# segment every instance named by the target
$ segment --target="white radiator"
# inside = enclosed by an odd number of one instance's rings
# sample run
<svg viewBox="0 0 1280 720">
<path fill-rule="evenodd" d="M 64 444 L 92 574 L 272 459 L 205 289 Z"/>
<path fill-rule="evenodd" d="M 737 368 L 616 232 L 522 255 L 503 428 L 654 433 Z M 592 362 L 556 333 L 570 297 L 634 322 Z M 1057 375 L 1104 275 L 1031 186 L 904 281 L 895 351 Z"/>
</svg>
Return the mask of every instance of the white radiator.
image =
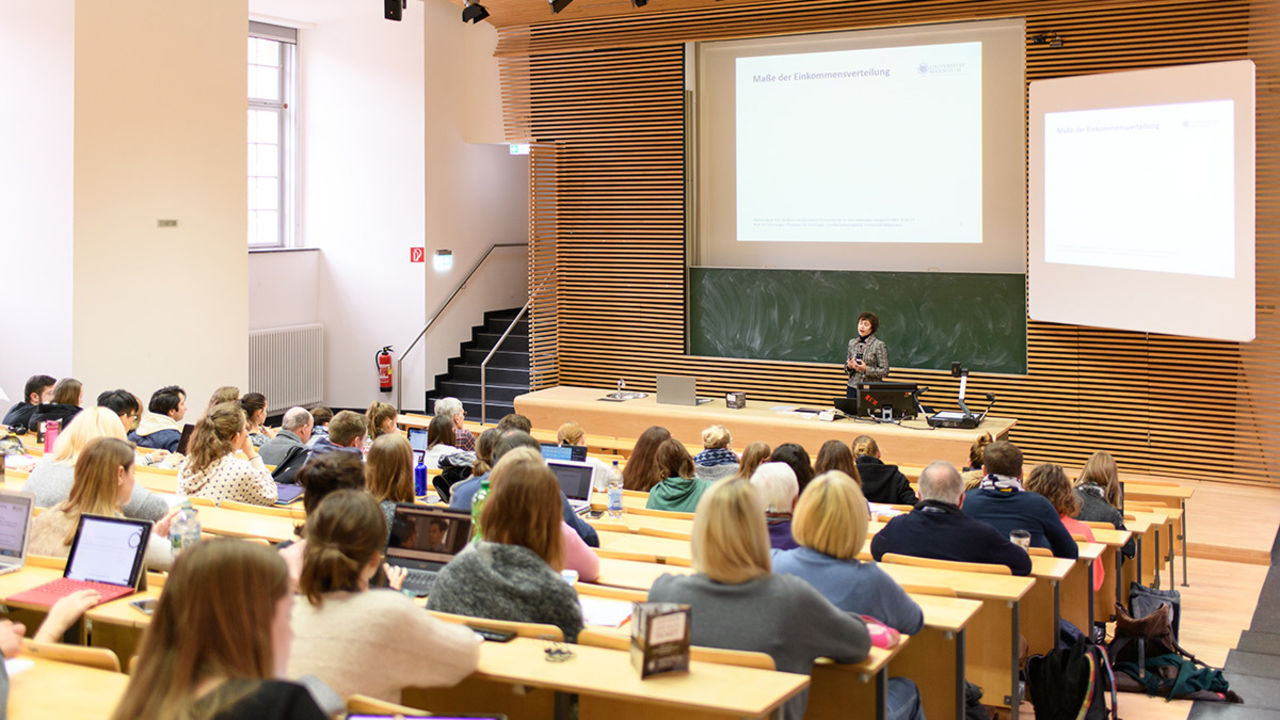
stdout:
<svg viewBox="0 0 1280 720">
<path fill-rule="evenodd" d="M 268 414 L 276 414 L 294 406 L 318 404 L 323 400 L 324 382 L 324 354 L 323 325 L 311 324 L 249 331 L 249 386 L 243 392 L 260 392 L 266 396 Z"/>
</svg>

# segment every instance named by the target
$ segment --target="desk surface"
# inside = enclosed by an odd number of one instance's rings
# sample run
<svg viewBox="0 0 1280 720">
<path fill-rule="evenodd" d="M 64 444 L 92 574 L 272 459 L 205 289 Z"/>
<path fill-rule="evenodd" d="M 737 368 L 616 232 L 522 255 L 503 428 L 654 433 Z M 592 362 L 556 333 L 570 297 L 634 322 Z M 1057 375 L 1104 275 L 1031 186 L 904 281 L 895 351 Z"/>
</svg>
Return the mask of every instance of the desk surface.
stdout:
<svg viewBox="0 0 1280 720">
<path fill-rule="evenodd" d="M 738 717 L 759 717 L 769 713 L 809 685 L 809 676 L 702 662 L 691 662 L 689 673 L 673 673 L 642 680 L 631 664 L 629 652 L 579 645 L 573 646 L 574 657 L 563 663 L 546 662 L 545 655 L 546 641 L 519 638 L 507 643 L 482 643 L 476 675 L 490 680 L 657 705 L 698 709 Z"/>
<path fill-rule="evenodd" d="M 813 453 L 829 438 L 849 442 L 855 435 L 870 434 L 876 438 L 884 456 L 900 463 L 926 464 L 940 457 L 966 457 L 971 442 L 987 431 L 997 438 L 1006 435 L 1017 421 L 1005 418 L 987 418 L 979 429 L 929 429 L 924 420 L 908 421 L 909 427 L 845 420 L 831 422 L 776 412 L 771 408 L 786 404 L 775 401 L 749 401 L 743 409 L 728 409 L 722 396 L 700 406 L 657 405 L 655 393 L 645 398 L 618 403 L 599 401 L 608 390 L 562 386 L 519 395 L 515 400 L 515 411 L 528 417 L 536 428 L 554 428 L 568 420 L 576 421 L 591 433 L 622 438 L 637 438 L 649 425 L 660 424 L 682 441 L 696 440 L 709 424 L 725 424 L 733 434 L 735 448 L 757 440 L 776 445 L 785 440 L 802 444 Z M 833 395 L 842 394 L 844 388 L 834 388 Z"/>
<path fill-rule="evenodd" d="M 686 567 L 608 558 L 599 558 L 600 573 L 597 584 L 646 591 L 650 589 L 657 578 L 664 574 L 693 574 L 693 569 Z"/>
<path fill-rule="evenodd" d="M 45 720 L 52 717 L 61 720 L 77 720 L 81 718 L 98 720 L 110 714 L 124 694 L 129 679 L 127 675 L 39 658 L 23 654 L 20 659 L 31 660 L 33 665 L 10 677 L 9 686 L 8 719 L 13 720 Z"/>
</svg>

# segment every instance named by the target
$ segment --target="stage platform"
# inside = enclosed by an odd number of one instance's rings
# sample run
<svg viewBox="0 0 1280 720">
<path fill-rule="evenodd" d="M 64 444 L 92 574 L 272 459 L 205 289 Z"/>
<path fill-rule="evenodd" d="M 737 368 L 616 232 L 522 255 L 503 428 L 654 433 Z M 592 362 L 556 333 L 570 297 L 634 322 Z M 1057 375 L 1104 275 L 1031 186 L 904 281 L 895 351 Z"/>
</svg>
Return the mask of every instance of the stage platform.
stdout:
<svg viewBox="0 0 1280 720">
<path fill-rule="evenodd" d="M 785 442 L 800 443 L 814 456 L 825 440 L 836 439 L 849 444 L 856 436 L 866 434 L 875 438 L 886 461 L 898 464 L 924 465 L 938 459 L 948 460 L 960 467 L 967 461 L 969 448 L 975 439 L 987 431 L 999 440 L 1017 424 L 1015 419 L 987 417 L 979 428 L 968 430 L 929 428 L 922 417 L 899 425 L 847 419 L 828 421 L 773 411 L 775 407 L 787 404 L 779 401 L 748 401 L 744 409 L 729 409 L 722 396 L 697 407 L 657 403 L 653 392 L 646 398 L 616 402 L 600 400 L 612 391 L 599 389 L 562 386 L 529 393 L 515 397 L 515 411 L 529 418 L 535 428 L 555 429 L 565 421 L 578 422 L 588 434 L 635 438 L 651 425 L 665 426 L 675 437 L 688 444 L 699 444 L 702 430 L 713 424 L 722 424 L 733 434 L 733 449 L 740 451 L 750 442 L 763 441 L 774 447 Z M 826 409 L 813 405 L 800 405 L 815 409 Z"/>
</svg>

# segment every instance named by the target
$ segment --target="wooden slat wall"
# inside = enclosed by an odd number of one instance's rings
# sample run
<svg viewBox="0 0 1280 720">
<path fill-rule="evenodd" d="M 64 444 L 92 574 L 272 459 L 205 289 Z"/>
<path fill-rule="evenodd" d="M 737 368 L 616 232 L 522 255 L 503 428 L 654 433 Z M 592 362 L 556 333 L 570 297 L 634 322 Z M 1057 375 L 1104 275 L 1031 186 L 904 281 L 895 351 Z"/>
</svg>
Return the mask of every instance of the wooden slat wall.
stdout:
<svg viewBox="0 0 1280 720">
<path fill-rule="evenodd" d="M 994 17 L 1025 16 L 1028 38 L 1051 30 L 1064 39 L 1063 48 L 1027 44 L 1027 80 L 1248 57 L 1258 65 L 1257 236 L 1258 340 L 1244 345 L 1029 321 L 1027 376 L 977 375 L 970 379 L 970 399 L 992 391 L 999 396 L 998 413 L 1021 419 L 1013 436 L 1031 459 L 1080 464 L 1095 448 L 1113 451 L 1124 470 L 1248 483 L 1270 483 L 1280 426 L 1280 330 L 1274 313 L 1280 291 L 1280 87 L 1280 1 L 1166 0 L 1095 2 L 1083 0 L 919 1 L 762 0 L 721 6 L 702 3 L 678 12 L 636 14 L 501 27 L 499 45 L 508 136 L 554 144 L 553 169 L 535 160 L 531 198 L 536 232 L 534 262 L 558 266 L 555 298 L 539 300 L 534 342 L 536 387 L 563 384 L 612 387 L 620 376 L 632 387 L 651 390 L 655 373 L 695 374 L 702 394 L 745 389 L 752 398 L 817 403 L 843 391 L 844 375 L 838 366 L 693 357 L 685 355 L 686 281 L 685 259 L 683 42 Z M 949 374 L 927 371 L 897 371 L 893 377 L 928 384 L 939 405 L 957 389 Z"/>
</svg>

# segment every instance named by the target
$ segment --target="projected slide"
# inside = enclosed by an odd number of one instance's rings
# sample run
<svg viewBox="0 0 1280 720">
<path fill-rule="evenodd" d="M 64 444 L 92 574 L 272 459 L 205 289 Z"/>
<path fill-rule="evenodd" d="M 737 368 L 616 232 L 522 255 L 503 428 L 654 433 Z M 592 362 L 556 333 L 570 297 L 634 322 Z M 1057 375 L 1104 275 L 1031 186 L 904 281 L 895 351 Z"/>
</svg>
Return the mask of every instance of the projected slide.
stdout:
<svg viewBox="0 0 1280 720">
<path fill-rule="evenodd" d="M 1044 117 L 1044 262 L 1229 278 L 1235 273 L 1234 105 L 1230 99 L 1210 101 L 1048 113 Z"/>
<path fill-rule="evenodd" d="M 736 63 L 736 202 L 737 240 L 748 242 L 980 243 L 982 239 L 982 43 L 954 43 L 737 58 Z"/>
</svg>

